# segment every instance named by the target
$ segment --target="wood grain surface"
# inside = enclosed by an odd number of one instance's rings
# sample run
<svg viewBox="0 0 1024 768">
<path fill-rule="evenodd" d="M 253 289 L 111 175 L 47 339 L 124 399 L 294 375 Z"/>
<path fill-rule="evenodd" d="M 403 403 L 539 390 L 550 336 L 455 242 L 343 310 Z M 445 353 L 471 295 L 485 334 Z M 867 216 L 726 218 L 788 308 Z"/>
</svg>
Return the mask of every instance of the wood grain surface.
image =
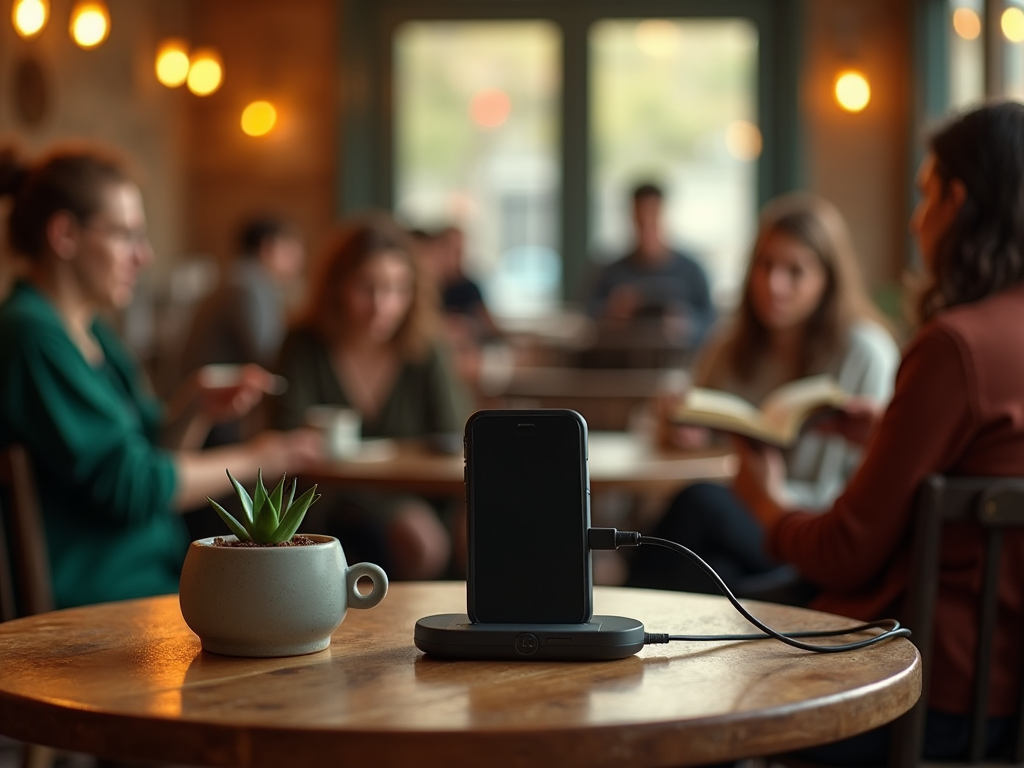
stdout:
<svg viewBox="0 0 1024 768">
<path fill-rule="evenodd" d="M 783 751 L 839 739 L 884 724 L 908 709 L 920 694 L 920 659 L 910 641 L 898 640 L 847 654 L 812 655 L 772 641 L 679 643 L 646 647 L 636 657 L 610 662 L 470 662 L 435 660 L 413 647 L 414 621 L 428 614 L 465 612 L 464 583 L 396 583 L 380 607 L 367 611 L 350 611 L 328 650 L 307 656 L 275 659 L 239 659 L 206 654 L 182 620 L 175 595 L 49 613 L 0 625 L 0 733 L 22 740 L 118 758 L 217 766 L 373 765 L 459 768 L 463 766 L 664 766 L 701 764 Z M 695 634 L 751 631 L 723 598 L 644 590 L 596 588 L 595 612 L 638 618 L 648 631 Z M 750 603 L 756 614 L 780 630 L 831 628 L 850 624 L 848 619 L 777 605 Z"/>
</svg>

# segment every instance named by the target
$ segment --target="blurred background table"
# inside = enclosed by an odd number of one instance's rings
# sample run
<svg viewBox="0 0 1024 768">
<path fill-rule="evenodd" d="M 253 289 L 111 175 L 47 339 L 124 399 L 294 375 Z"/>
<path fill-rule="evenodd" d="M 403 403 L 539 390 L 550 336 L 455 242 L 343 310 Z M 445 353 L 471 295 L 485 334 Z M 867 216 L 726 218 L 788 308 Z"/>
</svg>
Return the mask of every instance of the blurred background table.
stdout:
<svg viewBox="0 0 1024 768">
<path fill-rule="evenodd" d="M 548 765 L 623 768 L 704 764 L 781 752 L 840 739 L 891 721 L 909 708 L 920 694 L 920 657 L 911 642 L 901 639 L 855 653 L 812 655 L 775 642 L 685 643 L 645 647 L 637 656 L 613 662 L 456 662 L 427 658 L 413 646 L 413 625 L 423 615 L 465 611 L 464 583 L 398 583 L 377 609 L 350 612 L 327 650 L 306 656 L 274 659 L 238 659 L 205 653 L 183 622 L 174 595 L 42 614 L 0 625 L 0 733 L 22 740 L 119 759 L 260 768 L 330 764 L 462 768 Z M 649 631 L 677 633 L 748 632 L 749 626 L 723 598 L 657 591 L 599 588 L 595 590 L 595 612 L 637 617 Z M 832 628 L 851 624 L 848 619 L 780 605 L 750 603 L 757 615 L 782 630 Z"/>
<path fill-rule="evenodd" d="M 735 474 L 735 456 L 726 449 L 719 448 L 691 451 L 663 451 L 652 448 L 639 436 L 627 432 L 591 432 L 589 436 L 589 468 L 592 494 L 610 490 L 621 490 L 642 493 L 669 493 L 697 480 L 727 480 Z M 365 442 L 363 453 L 349 460 L 330 461 L 311 467 L 302 473 L 303 480 L 337 486 L 380 487 L 425 495 L 464 496 L 464 459 L 462 454 L 442 453 L 423 440 L 372 440 Z"/>
</svg>

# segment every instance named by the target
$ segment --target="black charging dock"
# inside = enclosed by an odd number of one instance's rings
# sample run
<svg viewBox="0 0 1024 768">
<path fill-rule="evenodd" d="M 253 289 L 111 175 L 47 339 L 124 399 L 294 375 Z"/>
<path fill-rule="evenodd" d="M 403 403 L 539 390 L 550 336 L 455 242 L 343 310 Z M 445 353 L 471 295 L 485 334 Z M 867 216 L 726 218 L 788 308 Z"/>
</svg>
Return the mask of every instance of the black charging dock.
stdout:
<svg viewBox="0 0 1024 768">
<path fill-rule="evenodd" d="M 452 659 L 588 660 L 610 660 L 626 658 L 644 648 L 644 627 L 639 621 L 626 617 L 597 615 L 590 622 L 579 624 L 500 624 L 472 623 L 467 614 L 441 614 L 421 618 L 415 625 L 414 641 L 417 648 L 430 655 Z"/>
</svg>

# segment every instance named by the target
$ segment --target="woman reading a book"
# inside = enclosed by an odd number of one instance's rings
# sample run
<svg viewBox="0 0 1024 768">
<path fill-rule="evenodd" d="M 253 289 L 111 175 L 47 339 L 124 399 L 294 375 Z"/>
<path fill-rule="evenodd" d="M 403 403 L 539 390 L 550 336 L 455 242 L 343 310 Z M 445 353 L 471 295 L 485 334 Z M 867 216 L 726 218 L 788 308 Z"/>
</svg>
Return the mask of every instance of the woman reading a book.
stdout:
<svg viewBox="0 0 1024 768">
<path fill-rule="evenodd" d="M 792 564 L 820 590 L 813 607 L 860 619 L 897 615 L 906 590 L 915 491 L 929 472 L 968 476 L 1024 476 L 1024 104 L 992 103 L 955 118 L 931 137 L 916 180 L 920 196 L 911 224 L 922 259 L 926 281 L 917 305 L 920 327 L 905 353 L 889 408 L 872 418 L 864 411 L 836 421 L 837 429 L 852 439 L 867 443 L 863 461 L 841 496 L 822 514 L 807 514 L 783 496 L 783 460 L 779 452 L 751 444 L 742 445 L 737 490 L 763 526 L 771 555 Z M 983 565 L 982 530 L 968 526 L 945 538 L 941 551 L 933 668 L 926 733 L 925 758 L 961 758 L 966 748 L 972 669 L 973 623 L 961 618 L 977 610 Z M 991 737 L 997 736 L 1002 716 L 1013 713 L 1019 684 L 1024 604 L 1024 536 L 1008 531 L 1004 538 L 994 670 L 989 708 Z M 843 754 L 860 763 L 884 756 L 884 732 L 873 732 L 843 745 Z M 939 751 L 939 740 L 960 742 Z M 864 750 L 854 755 L 853 742 Z"/>
<path fill-rule="evenodd" d="M 848 230 L 838 210 L 825 200 L 807 194 L 790 194 L 768 204 L 763 212 L 737 316 L 705 346 L 695 367 L 694 386 L 730 393 L 756 406 L 780 386 L 825 373 L 847 394 L 885 403 L 891 392 L 900 353 L 864 291 Z M 795 573 L 765 552 L 762 527 L 733 489 L 719 485 L 696 484 L 676 496 L 653 534 L 678 541 L 699 552 L 738 593 L 769 594 L 773 586 L 792 583 Z M 830 505 L 859 461 L 860 450 L 840 437 L 806 431 L 787 452 L 787 471 L 783 485 L 787 499 L 805 508 L 819 509 Z M 707 592 L 716 591 L 713 583 L 704 575 L 669 552 L 646 552 L 634 560 L 629 580 L 630 585 Z M 691 427 L 671 431 L 676 440 L 690 445 L 709 436 Z"/>
</svg>

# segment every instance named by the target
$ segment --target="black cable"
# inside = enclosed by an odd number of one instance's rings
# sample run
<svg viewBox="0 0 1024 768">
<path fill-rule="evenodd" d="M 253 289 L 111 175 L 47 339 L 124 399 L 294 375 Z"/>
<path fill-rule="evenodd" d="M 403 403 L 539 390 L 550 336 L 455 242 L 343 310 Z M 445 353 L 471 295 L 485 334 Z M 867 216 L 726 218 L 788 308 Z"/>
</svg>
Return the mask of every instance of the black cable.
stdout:
<svg viewBox="0 0 1024 768">
<path fill-rule="evenodd" d="M 895 619 L 887 619 L 836 630 L 809 631 L 781 633 L 766 625 L 747 611 L 714 569 L 697 554 L 679 543 L 630 531 L 618 531 L 612 528 L 590 528 L 588 532 L 588 544 L 591 549 L 604 550 L 628 546 L 654 545 L 673 550 L 687 557 L 705 572 L 741 615 L 756 627 L 762 630 L 763 634 L 731 635 L 676 635 L 657 633 L 645 633 L 645 644 L 661 644 L 673 641 L 737 641 L 765 639 L 771 637 L 796 648 L 818 653 L 835 653 L 862 649 L 896 637 L 910 637 L 910 630 L 901 626 Z M 808 637 L 834 637 L 865 631 L 872 629 L 882 629 L 881 633 L 859 641 L 836 645 L 818 645 L 801 642 L 795 638 Z"/>
</svg>

